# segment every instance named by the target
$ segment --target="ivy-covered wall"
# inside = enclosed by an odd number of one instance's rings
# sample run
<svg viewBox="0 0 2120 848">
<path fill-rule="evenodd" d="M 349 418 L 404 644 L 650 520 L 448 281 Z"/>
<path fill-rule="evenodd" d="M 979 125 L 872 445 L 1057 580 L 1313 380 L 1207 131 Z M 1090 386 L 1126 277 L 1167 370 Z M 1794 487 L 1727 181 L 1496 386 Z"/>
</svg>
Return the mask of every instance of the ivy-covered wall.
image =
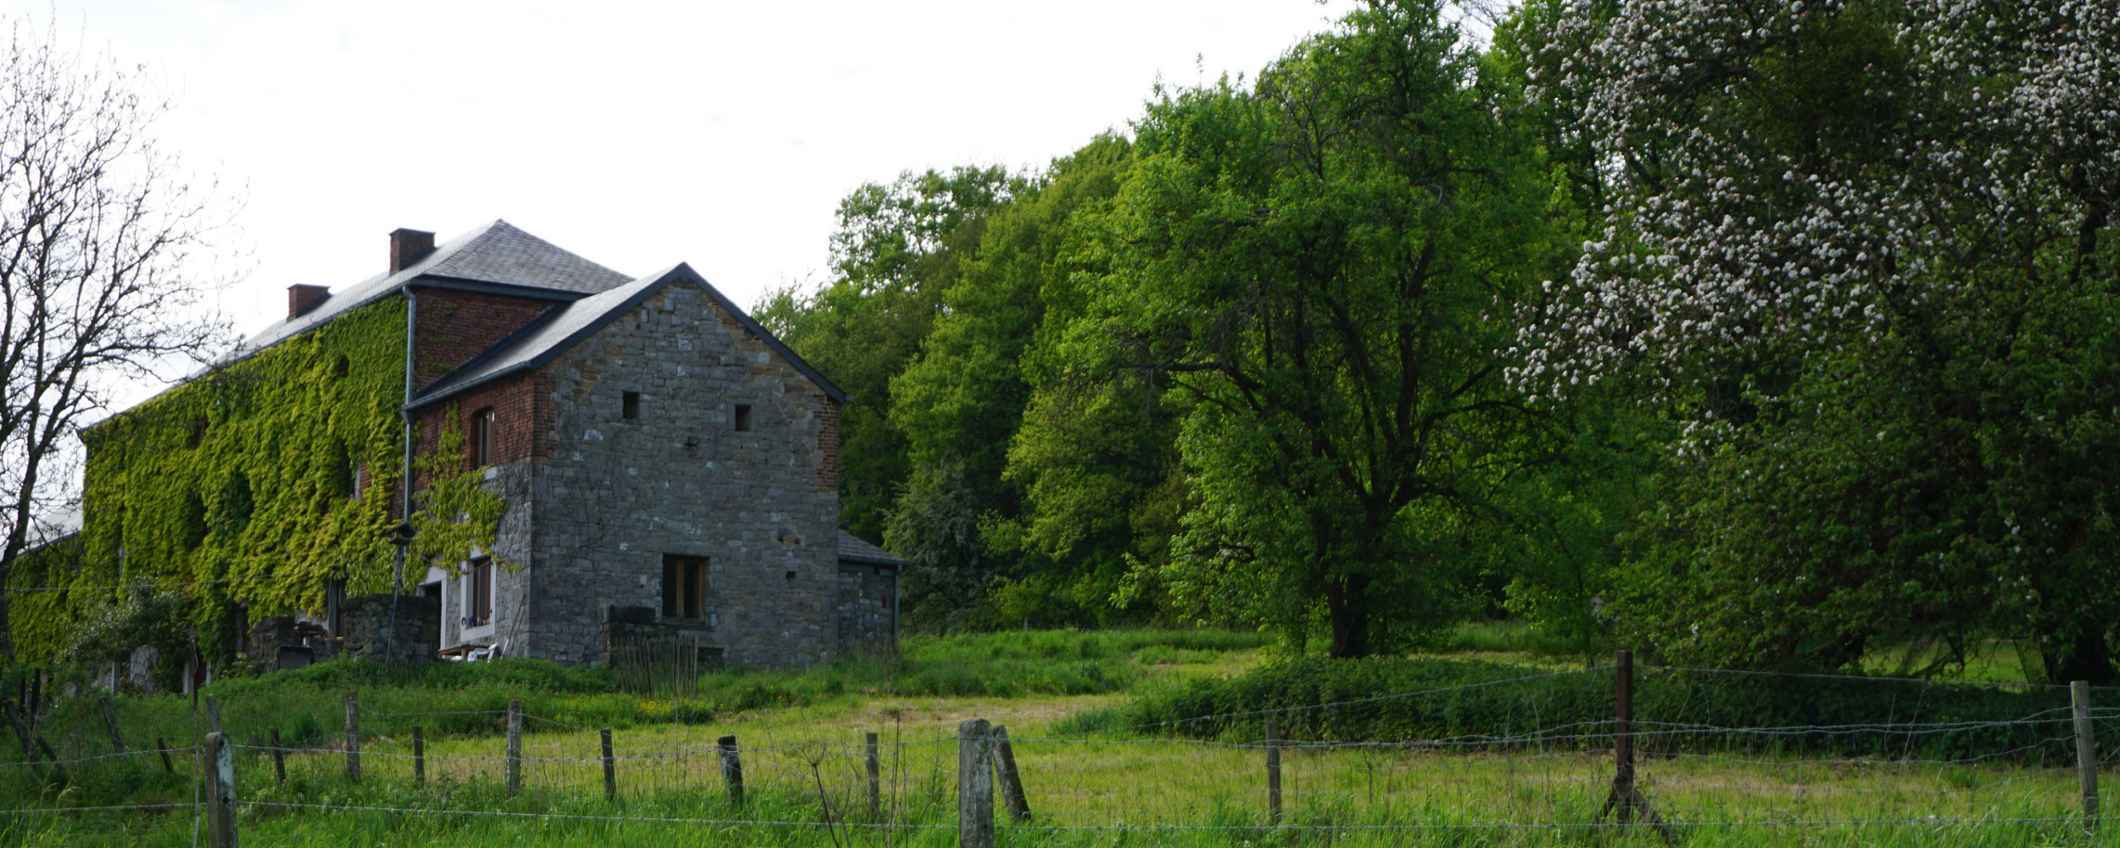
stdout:
<svg viewBox="0 0 2120 848">
<path fill-rule="evenodd" d="M 251 618 L 322 609 L 327 580 L 344 578 L 350 595 L 387 591 L 392 573 L 392 508 L 400 479 L 405 309 L 400 297 L 389 297 L 339 316 L 325 325 L 175 389 L 87 431 L 81 566 L 70 574 L 45 573 L 42 582 L 69 588 L 17 608 L 12 619 L 17 650 L 30 662 L 58 659 L 70 641 L 70 626 L 124 597 L 120 587 L 143 580 L 179 593 L 209 655 L 228 643 L 230 604 L 246 604 Z"/>
</svg>

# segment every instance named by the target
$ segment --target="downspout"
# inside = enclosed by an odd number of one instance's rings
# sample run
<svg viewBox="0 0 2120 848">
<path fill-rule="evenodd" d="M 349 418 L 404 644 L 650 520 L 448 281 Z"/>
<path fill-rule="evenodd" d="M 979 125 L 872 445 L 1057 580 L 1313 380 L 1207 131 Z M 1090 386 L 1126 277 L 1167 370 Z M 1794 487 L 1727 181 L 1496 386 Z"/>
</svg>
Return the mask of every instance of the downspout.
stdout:
<svg viewBox="0 0 2120 848">
<path fill-rule="evenodd" d="M 413 422 L 410 404 L 413 395 L 415 338 L 417 311 L 415 291 L 408 284 L 403 289 L 406 302 L 406 324 L 403 381 L 403 401 L 400 408 L 403 439 L 400 500 L 401 522 L 393 534 L 396 548 L 392 593 L 389 638 L 394 640 L 399 632 L 399 608 L 409 541 L 410 517 L 413 477 Z"/>
</svg>

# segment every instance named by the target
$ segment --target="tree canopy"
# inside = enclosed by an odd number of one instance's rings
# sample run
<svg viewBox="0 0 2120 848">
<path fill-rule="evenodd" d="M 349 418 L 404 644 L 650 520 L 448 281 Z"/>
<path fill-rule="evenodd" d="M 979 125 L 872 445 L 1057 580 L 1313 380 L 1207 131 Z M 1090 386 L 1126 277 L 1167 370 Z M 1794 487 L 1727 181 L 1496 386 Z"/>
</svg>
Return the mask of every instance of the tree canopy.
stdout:
<svg viewBox="0 0 2120 848">
<path fill-rule="evenodd" d="M 768 306 L 803 351 L 846 366 L 867 435 L 849 435 L 848 520 L 914 560 L 907 611 L 927 627 L 1205 620 L 1323 636 L 1338 656 L 1397 650 L 1436 624 L 1468 616 L 1522 616 L 1587 648 L 1617 640 L 1663 658 L 1775 668 L 1872 668 L 1895 657 L 1932 672 L 1995 640 L 2022 646 L 2037 676 L 2111 680 L 2120 594 L 2108 578 L 2116 541 L 2107 482 L 2120 469 L 2113 204 L 2120 190 L 2120 14 L 2099 3 L 1528 1 L 1476 40 L 1439 3 L 1375 0 L 1252 75 L 1157 89 L 1125 133 L 1103 136 L 1032 174 L 966 167 L 858 190 L 846 204 L 835 278 L 815 293 L 788 293 Z"/>
</svg>

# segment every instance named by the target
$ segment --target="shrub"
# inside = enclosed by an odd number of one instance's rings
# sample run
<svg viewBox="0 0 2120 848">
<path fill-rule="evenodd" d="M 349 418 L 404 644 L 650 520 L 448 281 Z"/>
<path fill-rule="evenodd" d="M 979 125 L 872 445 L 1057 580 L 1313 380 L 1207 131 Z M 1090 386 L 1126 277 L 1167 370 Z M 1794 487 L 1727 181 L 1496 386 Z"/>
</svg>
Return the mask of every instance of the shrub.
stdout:
<svg viewBox="0 0 2120 848">
<path fill-rule="evenodd" d="M 1059 733 L 1133 732 L 1245 741 L 1260 739 L 1269 714 L 1283 739 L 1406 741 L 1482 736 L 1520 737 L 1546 729 L 1559 736 L 1545 747 L 1609 747 L 1614 694 L 1611 668 L 1544 674 L 1526 667 L 1469 660 L 1381 658 L 1338 660 L 1307 658 L 1275 663 L 1234 678 L 1196 680 L 1143 692 L 1127 705 L 1080 714 L 1061 723 Z M 2068 733 L 2068 693 L 2057 687 L 2002 687 L 1935 683 L 1911 679 L 1736 674 L 1636 668 L 1634 715 L 1643 752 L 1729 749 L 1826 752 L 1855 756 L 1965 757 L 2015 751 L 2020 759 L 2066 759 L 2069 747 L 2039 743 Z M 1906 724 L 1978 723 L 1978 727 L 1909 729 Z M 1703 728 L 1779 728 L 1772 732 L 1718 733 Z M 1825 732 L 1815 727 L 1873 725 L 1859 731 Z M 1682 733 L 1669 733 L 1673 724 L 1691 727 Z M 2117 688 L 2103 697 L 2120 698 Z"/>
</svg>

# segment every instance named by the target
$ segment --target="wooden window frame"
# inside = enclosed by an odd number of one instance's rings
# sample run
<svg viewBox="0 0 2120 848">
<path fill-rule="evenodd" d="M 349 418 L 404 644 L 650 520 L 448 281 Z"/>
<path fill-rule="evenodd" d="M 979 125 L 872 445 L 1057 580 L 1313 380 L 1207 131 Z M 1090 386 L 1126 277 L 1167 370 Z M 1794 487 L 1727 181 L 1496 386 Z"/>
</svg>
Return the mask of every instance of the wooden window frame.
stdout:
<svg viewBox="0 0 2120 848">
<path fill-rule="evenodd" d="M 495 445 L 496 415 L 493 407 L 485 407 L 474 412 L 472 416 L 472 432 L 471 445 L 474 467 L 484 467 L 495 463 Z"/>
<path fill-rule="evenodd" d="M 708 614 L 708 596 L 711 591 L 711 576 L 708 571 L 708 561 L 706 557 L 672 554 L 662 556 L 661 603 L 662 617 L 667 620 L 691 622 L 706 622 Z"/>
</svg>

